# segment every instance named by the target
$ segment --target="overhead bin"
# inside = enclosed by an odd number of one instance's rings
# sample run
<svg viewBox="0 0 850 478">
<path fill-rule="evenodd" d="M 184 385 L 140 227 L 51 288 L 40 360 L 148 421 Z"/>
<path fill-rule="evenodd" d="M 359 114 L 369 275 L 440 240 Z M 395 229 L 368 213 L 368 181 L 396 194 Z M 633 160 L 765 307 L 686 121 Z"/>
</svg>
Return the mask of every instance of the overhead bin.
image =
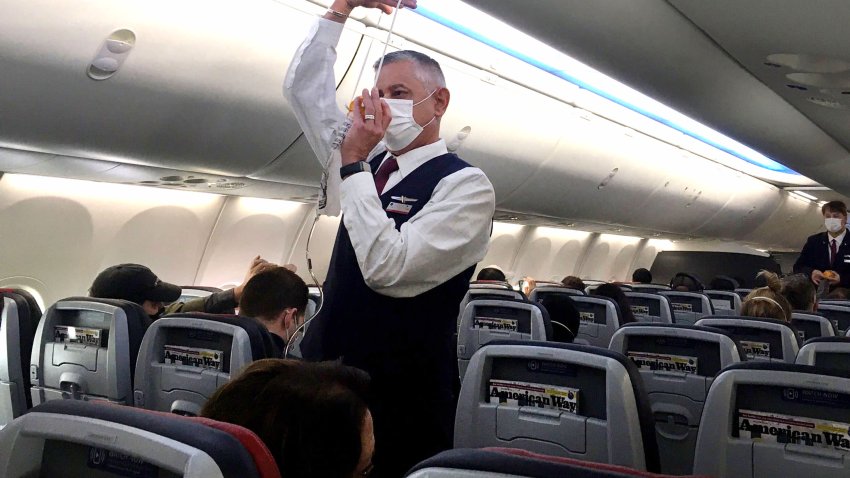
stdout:
<svg viewBox="0 0 850 478">
<path fill-rule="evenodd" d="M 270 0 L 239 2 L 197 0 L 128 2 L 93 0 L 78 2 L 55 2 L 47 0 L 5 1 L 0 26 L 0 125 L 0 146 L 73 156 L 239 176 L 258 170 L 269 163 L 294 142 L 301 132 L 281 92 L 284 74 L 295 51 L 322 8 L 300 1 L 298 9 Z M 119 70 L 108 79 L 96 82 L 86 72 L 108 36 L 119 28 L 133 31 L 136 41 Z M 360 33 L 347 28 L 336 67 L 339 77 L 346 71 L 359 41 Z"/>
</svg>

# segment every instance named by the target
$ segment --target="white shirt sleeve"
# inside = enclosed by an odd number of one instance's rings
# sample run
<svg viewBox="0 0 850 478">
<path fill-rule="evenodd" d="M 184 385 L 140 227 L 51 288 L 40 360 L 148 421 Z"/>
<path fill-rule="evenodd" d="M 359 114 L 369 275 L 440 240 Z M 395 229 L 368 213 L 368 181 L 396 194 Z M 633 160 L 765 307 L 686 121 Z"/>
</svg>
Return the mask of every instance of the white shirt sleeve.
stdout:
<svg viewBox="0 0 850 478">
<path fill-rule="evenodd" d="M 360 269 L 368 286 L 377 292 L 392 297 L 413 297 L 434 288 L 483 259 L 488 249 L 491 224 L 495 206 L 495 195 L 491 184 L 481 170 L 470 166 L 442 179 L 435 189 L 428 203 L 411 219 L 396 230 L 394 221 L 387 217 L 376 191 L 373 177 L 366 173 L 358 173 L 348 177 L 341 185 L 343 221 L 351 239 Z"/>
<path fill-rule="evenodd" d="M 341 156 L 338 150 L 333 150 L 331 144 L 338 129 L 345 119 L 345 115 L 337 105 L 334 65 L 337 57 L 336 47 L 343 30 L 343 24 L 329 20 L 320 18 L 297 51 L 287 72 L 283 87 L 283 94 L 289 102 L 309 144 L 323 167 L 328 161 L 327 207 L 320 212 L 336 216 L 339 212 L 339 193 Z"/>
</svg>

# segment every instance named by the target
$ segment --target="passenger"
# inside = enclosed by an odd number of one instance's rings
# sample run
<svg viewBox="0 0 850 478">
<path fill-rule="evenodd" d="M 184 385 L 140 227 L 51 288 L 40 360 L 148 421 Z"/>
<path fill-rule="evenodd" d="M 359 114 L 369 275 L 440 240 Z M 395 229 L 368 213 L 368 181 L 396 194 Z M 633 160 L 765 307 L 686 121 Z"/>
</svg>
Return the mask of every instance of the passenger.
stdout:
<svg viewBox="0 0 850 478">
<path fill-rule="evenodd" d="M 686 292 L 700 292 L 704 290 L 704 287 L 701 281 L 695 275 L 683 272 L 679 272 L 671 279 L 670 284 L 671 289 L 675 291 Z"/>
<path fill-rule="evenodd" d="M 271 333 L 282 353 L 300 324 L 303 323 L 308 300 L 308 288 L 304 281 L 293 272 L 283 267 L 275 267 L 263 271 L 253 276 L 245 283 L 239 304 L 240 314 L 258 319 Z"/>
<path fill-rule="evenodd" d="M 484 281 L 497 281 L 506 282 L 506 277 L 503 271 L 497 266 L 491 265 L 480 270 L 475 280 Z"/>
<path fill-rule="evenodd" d="M 842 201 L 831 201 L 824 204 L 821 209 L 827 231 L 809 236 L 793 268 L 794 273 L 802 273 L 808 276 L 818 286 L 824 278 L 828 281 L 830 287 L 850 287 L 850 241 L 846 240 L 847 234 L 847 207 Z"/>
<path fill-rule="evenodd" d="M 635 283 L 648 284 L 652 283 L 652 274 L 648 269 L 644 268 L 638 268 L 633 272 L 632 277 L 632 282 Z"/>
<path fill-rule="evenodd" d="M 782 295 L 782 285 L 780 279 L 775 273 L 763 270 L 758 275 L 767 282 L 767 286 L 754 289 L 747 295 L 742 305 L 741 314 L 743 316 L 769 318 L 790 322 L 792 311 L 792 307 L 788 300 Z"/>
<path fill-rule="evenodd" d="M 577 335 L 580 325 L 580 314 L 572 299 L 563 294 L 550 294 L 545 296 L 541 301 L 541 305 L 547 310 L 551 322 L 553 322 L 553 336 L 549 341 L 565 343 L 572 343 Z"/>
<path fill-rule="evenodd" d="M 586 287 L 585 283 L 577 276 L 567 276 L 562 279 L 561 283 L 562 283 L 565 287 L 581 291 L 585 291 Z"/>
<path fill-rule="evenodd" d="M 315 363 L 276 359 L 267 359 L 254 362 L 236 377 L 218 389 L 206 403 L 199 414 L 204 417 L 241 426 L 253 431 L 264 442 L 276 461 L 283 478 L 347 478 L 369 475 L 375 445 L 372 418 L 366 403 L 369 379 L 365 372 L 333 362 Z"/>
<path fill-rule="evenodd" d="M 606 297 L 612 299 L 618 304 L 619 310 L 619 321 L 621 326 L 628 323 L 636 322 L 636 320 L 631 309 L 631 304 L 621 288 L 615 284 L 607 283 L 599 286 L 595 289 L 594 294 Z"/>
<path fill-rule="evenodd" d="M 829 300 L 846 300 L 850 299 L 850 289 L 842 287 L 838 287 L 828 294 L 825 298 Z"/>
<path fill-rule="evenodd" d="M 817 303 L 816 290 L 810 278 L 804 274 L 793 274 L 786 277 L 781 280 L 782 286 L 781 293 L 787 299 L 793 310 L 808 312 L 812 312 L 817 310 Z"/>
<path fill-rule="evenodd" d="M 739 285 L 738 281 L 731 277 L 723 275 L 715 276 L 710 283 L 710 289 L 714 290 L 727 291 L 733 291 L 740 286 Z"/>
<path fill-rule="evenodd" d="M 519 287 L 521 292 L 527 297 L 529 297 L 531 293 L 536 287 L 537 283 L 535 279 L 526 275 L 519 283 Z"/>
<path fill-rule="evenodd" d="M 440 135 L 440 122 L 451 101 L 439 63 L 419 52 L 398 50 L 385 56 L 373 91 L 366 90 L 354 102 L 350 128 L 336 153 L 332 144 L 346 117 L 336 106 L 337 93 L 334 72 L 336 47 L 351 9 L 362 5 L 387 11 L 397 0 L 335 0 L 296 53 L 284 82 L 284 92 L 312 149 L 321 160 L 331 159 L 325 212 L 341 210 L 343 219 L 330 261 L 322 311 L 310 327 L 300 346 L 304 357 L 315 361 L 341 358 L 345 364 L 365 369 L 372 377 L 372 409 L 377 440 L 376 472 L 383 476 L 400 476 L 421 460 L 452 447 L 458 371 L 453 341 L 459 305 L 468 289 L 476 264 L 486 256 L 495 204 L 493 187 L 483 172 L 450 153 Z M 415 7 L 415 0 L 403 0 L 404 7 Z"/>
<path fill-rule="evenodd" d="M 182 294 L 179 286 L 161 281 L 148 267 L 137 264 L 122 264 L 109 267 L 97 275 L 89 290 L 89 295 L 94 298 L 117 299 L 127 300 L 139 304 L 154 321 L 163 315 L 184 312 L 230 313 L 237 307 L 242 294 L 244 283 L 256 274 L 274 265 L 257 256 L 251 262 L 243 284 L 231 289 L 214 293 L 206 297 L 198 298 L 185 302 L 175 302 Z"/>
</svg>

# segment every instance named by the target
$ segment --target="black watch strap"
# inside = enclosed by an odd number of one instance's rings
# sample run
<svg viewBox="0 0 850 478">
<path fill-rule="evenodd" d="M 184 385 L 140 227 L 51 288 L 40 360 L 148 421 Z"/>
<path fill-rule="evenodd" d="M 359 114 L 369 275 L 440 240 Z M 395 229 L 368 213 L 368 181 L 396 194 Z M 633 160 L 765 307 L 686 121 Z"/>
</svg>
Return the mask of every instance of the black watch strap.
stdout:
<svg viewBox="0 0 850 478">
<path fill-rule="evenodd" d="M 357 161 L 357 162 L 347 165 L 340 167 L 340 176 L 343 180 L 348 176 L 361 172 L 369 172 L 371 175 L 371 167 L 367 162 L 363 161 Z"/>
</svg>

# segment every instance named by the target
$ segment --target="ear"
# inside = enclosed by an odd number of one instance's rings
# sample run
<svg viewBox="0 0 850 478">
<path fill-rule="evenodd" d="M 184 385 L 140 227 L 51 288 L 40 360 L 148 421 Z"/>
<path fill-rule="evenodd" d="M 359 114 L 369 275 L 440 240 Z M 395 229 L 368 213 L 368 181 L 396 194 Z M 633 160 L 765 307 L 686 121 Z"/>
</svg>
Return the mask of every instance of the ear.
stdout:
<svg viewBox="0 0 850 478">
<path fill-rule="evenodd" d="M 434 95 L 435 99 L 435 116 L 439 118 L 444 115 L 448 107 L 450 100 L 450 93 L 447 88 L 441 87 L 436 91 Z"/>
<path fill-rule="evenodd" d="M 288 328 L 296 321 L 297 317 L 297 308 L 286 308 L 281 312 L 280 316 L 283 320 L 283 324 L 284 328 Z"/>
</svg>

